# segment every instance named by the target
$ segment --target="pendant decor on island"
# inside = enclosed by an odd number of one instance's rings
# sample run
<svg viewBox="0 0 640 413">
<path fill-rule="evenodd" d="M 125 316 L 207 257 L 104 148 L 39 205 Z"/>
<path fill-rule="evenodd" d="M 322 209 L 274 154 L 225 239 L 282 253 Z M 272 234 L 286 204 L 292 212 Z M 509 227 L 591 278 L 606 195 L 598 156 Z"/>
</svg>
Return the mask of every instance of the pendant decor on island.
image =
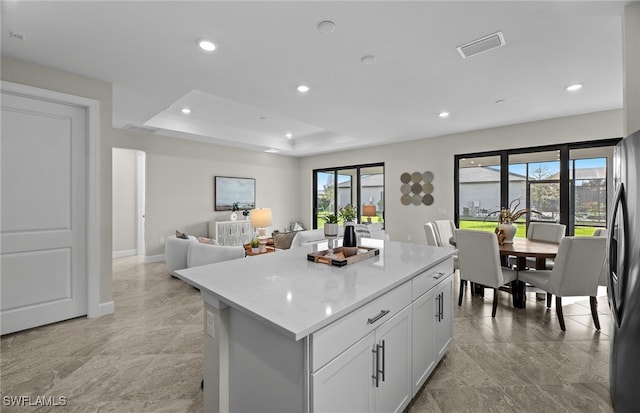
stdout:
<svg viewBox="0 0 640 413">
<path fill-rule="evenodd" d="M 357 240 L 355 231 L 354 222 L 352 221 L 345 222 L 345 227 L 343 239 L 343 246 L 342 250 L 345 256 L 346 257 L 354 255 L 357 253 Z"/>
<path fill-rule="evenodd" d="M 401 198 L 400 198 L 402 205 L 432 205 L 434 201 L 432 193 L 433 191 L 433 184 L 431 183 L 434 177 L 432 172 L 428 171 L 423 173 L 417 172 L 410 173 L 406 172 L 401 175 L 400 179 L 402 183 L 400 190 L 402 194 Z"/>
</svg>

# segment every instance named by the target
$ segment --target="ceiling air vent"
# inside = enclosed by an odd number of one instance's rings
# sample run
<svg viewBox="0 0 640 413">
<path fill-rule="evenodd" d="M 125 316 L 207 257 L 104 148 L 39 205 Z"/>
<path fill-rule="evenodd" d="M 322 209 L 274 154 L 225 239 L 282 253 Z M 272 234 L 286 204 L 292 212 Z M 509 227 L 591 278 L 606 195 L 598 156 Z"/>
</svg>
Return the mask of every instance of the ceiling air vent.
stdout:
<svg viewBox="0 0 640 413">
<path fill-rule="evenodd" d="M 136 133 L 147 134 L 153 134 L 155 133 L 159 130 L 157 129 L 146 127 L 133 125 L 131 124 L 126 124 L 124 128 L 124 130 L 125 130 Z"/>
<path fill-rule="evenodd" d="M 456 49 L 463 58 L 467 58 L 480 53 L 505 45 L 504 37 L 502 32 L 497 32 L 486 36 L 457 47 Z"/>
</svg>

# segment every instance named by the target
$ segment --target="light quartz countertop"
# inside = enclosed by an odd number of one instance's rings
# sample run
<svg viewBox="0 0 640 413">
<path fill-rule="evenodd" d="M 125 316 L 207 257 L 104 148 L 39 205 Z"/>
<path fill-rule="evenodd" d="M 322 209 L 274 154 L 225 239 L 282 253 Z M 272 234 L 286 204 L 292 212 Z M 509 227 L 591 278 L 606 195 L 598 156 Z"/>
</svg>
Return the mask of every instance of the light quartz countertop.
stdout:
<svg viewBox="0 0 640 413">
<path fill-rule="evenodd" d="M 177 272 L 180 278 L 200 289 L 205 300 L 210 296 L 235 309 L 244 312 L 297 341 L 303 338 L 398 286 L 416 275 L 445 260 L 456 252 L 455 248 L 440 247 L 376 240 L 363 240 L 363 245 L 380 247 L 380 255 L 360 262 L 339 267 L 307 261 L 307 253 L 328 249 L 326 243 L 286 250 L 186 269 Z"/>
</svg>

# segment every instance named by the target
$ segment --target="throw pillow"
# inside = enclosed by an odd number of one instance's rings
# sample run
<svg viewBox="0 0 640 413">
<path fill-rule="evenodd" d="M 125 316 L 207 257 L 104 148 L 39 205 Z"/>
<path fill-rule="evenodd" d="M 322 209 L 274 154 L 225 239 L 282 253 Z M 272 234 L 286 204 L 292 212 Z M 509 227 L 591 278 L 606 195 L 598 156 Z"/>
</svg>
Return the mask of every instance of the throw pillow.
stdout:
<svg viewBox="0 0 640 413">
<path fill-rule="evenodd" d="M 356 235 L 358 239 L 362 237 L 369 238 L 370 238 L 370 232 L 368 226 L 365 224 L 355 224 L 355 229 Z"/>
<path fill-rule="evenodd" d="M 200 243 L 212 245 L 219 245 L 219 243 L 214 239 L 203 237 L 198 237 L 198 240 Z"/>
<path fill-rule="evenodd" d="M 288 232 L 286 233 L 278 233 L 273 235 L 274 248 L 278 249 L 289 249 L 294 238 L 297 232 Z"/>
<path fill-rule="evenodd" d="M 189 238 L 187 234 L 179 231 L 180 230 L 176 230 L 175 237 L 176 235 L 176 238 L 184 239 L 188 239 Z"/>
</svg>

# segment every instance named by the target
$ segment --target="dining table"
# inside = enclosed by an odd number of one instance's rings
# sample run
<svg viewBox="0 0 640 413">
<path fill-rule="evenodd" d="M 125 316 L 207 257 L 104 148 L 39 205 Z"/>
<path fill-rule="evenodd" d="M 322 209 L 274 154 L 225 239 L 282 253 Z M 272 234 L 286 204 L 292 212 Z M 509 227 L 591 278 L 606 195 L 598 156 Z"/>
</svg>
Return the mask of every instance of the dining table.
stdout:
<svg viewBox="0 0 640 413">
<path fill-rule="evenodd" d="M 499 245 L 499 252 L 502 258 L 503 265 L 508 266 L 510 256 L 516 258 L 516 270 L 522 271 L 527 269 L 527 257 L 535 258 L 535 269 L 539 270 L 546 269 L 546 260 L 555 258 L 559 248 L 559 243 L 531 240 L 527 238 L 514 238 L 512 242 L 506 242 Z M 525 298 L 526 288 L 526 283 L 519 280 L 513 280 L 510 291 L 513 297 L 513 306 L 517 308 L 526 308 Z M 483 288 L 480 286 L 474 289 L 474 294 L 483 295 Z M 454 236 L 448 240 L 451 245 L 456 246 L 456 241 Z"/>
<path fill-rule="evenodd" d="M 558 243 L 533 240 L 525 238 L 514 238 L 512 243 L 507 243 L 499 244 L 499 254 L 504 257 L 504 261 L 508 263 L 508 257 L 512 256 L 516 258 L 516 269 L 521 272 L 527 268 L 527 257 L 535 258 L 536 262 L 535 268 L 539 270 L 546 269 L 546 260 L 555 258 L 558 252 L 559 247 Z M 517 308 L 525 308 L 525 304 L 526 283 L 516 279 L 512 284 L 513 305 Z"/>
</svg>

